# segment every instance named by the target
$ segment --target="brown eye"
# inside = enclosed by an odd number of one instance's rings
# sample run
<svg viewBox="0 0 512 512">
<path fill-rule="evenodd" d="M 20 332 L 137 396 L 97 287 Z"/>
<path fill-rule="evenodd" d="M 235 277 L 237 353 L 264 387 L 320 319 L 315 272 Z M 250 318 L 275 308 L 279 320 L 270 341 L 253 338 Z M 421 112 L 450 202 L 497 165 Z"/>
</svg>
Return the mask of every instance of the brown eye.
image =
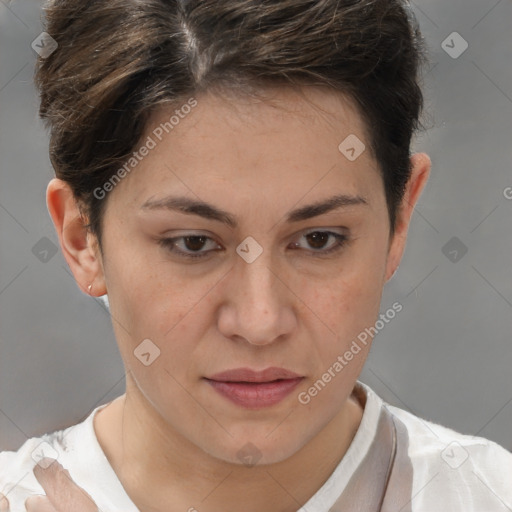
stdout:
<svg viewBox="0 0 512 512">
<path fill-rule="evenodd" d="M 328 241 L 331 235 L 326 232 L 314 232 L 307 235 L 308 243 L 315 249 L 319 249 L 323 248 Z"/>
<path fill-rule="evenodd" d="M 308 247 L 314 249 L 310 252 L 317 256 L 322 256 L 340 250 L 344 246 L 348 239 L 347 235 L 329 231 L 320 231 L 316 230 L 305 234 L 303 237 L 307 241 Z M 327 249 L 324 249 L 329 242 L 330 239 L 334 241 Z M 298 242 L 292 245 L 296 248 L 301 248 Z"/>
<path fill-rule="evenodd" d="M 186 248 L 192 251 L 198 251 L 204 247 L 205 241 L 206 241 L 208 237 L 202 236 L 187 236 L 182 238 L 184 239 Z"/>
<path fill-rule="evenodd" d="M 181 257 L 188 258 L 200 258 L 209 256 L 212 250 L 219 250 L 217 249 L 211 249 L 207 251 L 201 251 L 206 246 L 208 241 L 213 242 L 218 247 L 219 245 L 212 239 L 204 235 L 187 235 L 173 238 L 166 238 L 159 240 L 159 244 L 164 247 L 170 252 L 174 253 Z M 179 246 L 179 241 L 183 241 L 181 249 Z"/>
</svg>

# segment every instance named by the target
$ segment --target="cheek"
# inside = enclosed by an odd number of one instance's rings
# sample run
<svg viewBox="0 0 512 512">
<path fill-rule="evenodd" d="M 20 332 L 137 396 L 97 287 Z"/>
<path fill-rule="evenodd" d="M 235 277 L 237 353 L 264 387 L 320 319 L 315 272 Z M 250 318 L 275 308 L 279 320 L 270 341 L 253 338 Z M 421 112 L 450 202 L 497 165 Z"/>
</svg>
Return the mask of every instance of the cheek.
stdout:
<svg viewBox="0 0 512 512">
<path fill-rule="evenodd" d="M 187 282 L 182 278 L 172 276 L 152 271 L 145 273 L 143 265 L 130 269 L 126 268 L 112 276 L 114 292 L 111 308 L 114 329 L 122 358 L 126 367 L 142 390 L 157 403 L 169 396 L 182 397 L 183 390 L 178 383 L 187 381 L 191 360 L 204 330 L 204 323 L 201 316 L 202 303 L 200 299 L 206 293 L 204 284 Z"/>
<path fill-rule="evenodd" d="M 339 287 L 336 293 L 329 293 L 318 299 L 318 309 L 321 313 L 323 322 L 330 327 L 331 335 L 327 338 L 321 338 L 329 341 L 324 348 L 324 352 L 331 358 L 339 353 L 343 353 L 357 336 L 368 327 L 374 324 L 379 310 L 381 294 L 381 290 L 376 282 L 376 277 L 368 274 L 363 277 L 355 276 L 351 279 L 338 279 L 335 284 Z"/>
<path fill-rule="evenodd" d="M 332 276 L 324 289 L 316 288 L 313 294 L 321 303 L 322 310 L 331 312 L 334 316 L 333 322 L 340 324 L 352 323 L 358 324 L 362 320 L 377 313 L 379 308 L 383 285 L 383 276 L 385 269 L 385 255 L 380 247 L 373 246 L 367 249 L 355 252 Z"/>
<path fill-rule="evenodd" d="M 116 313 L 134 328 L 139 325 L 152 326 L 151 330 L 157 329 L 162 321 L 166 323 L 160 327 L 169 329 L 171 324 L 178 322 L 192 307 L 200 290 L 197 290 L 201 281 L 188 278 L 179 268 L 168 261 L 159 249 L 146 241 L 136 244 L 129 244 L 127 240 L 119 239 L 114 252 L 110 251 L 109 264 L 106 270 L 109 299 Z"/>
<path fill-rule="evenodd" d="M 113 322 L 125 361 L 131 366 L 139 363 L 135 360 L 133 352 L 143 340 L 150 339 L 160 350 L 160 356 L 155 362 L 155 366 L 163 365 L 172 373 L 182 373 L 187 366 L 182 363 L 194 351 L 211 319 L 211 315 L 204 309 L 208 307 L 207 301 L 218 280 L 218 276 L 191 277 L 184 272 L 171 268 L 171 264 L 163 260 L 151 262 L 142 258 L 138 260 L 134 258 L 127 264 L 117 266 L 109 277 L 112 293 L 109 297 Z"/>
<path fill-rule="evenodd" d="M 303 297 L 306 304 L 319 320 L 315 320 L 323 334 L 317 335 L 322 362 L 325 365 L 349 348 L 353 340 L 368 327 L 373 326 L 378 316 L 382 292 L 386 256 L 382 246 L 377 243 L 368 241 L 370 246 L 355 252 L 352 257 L 346 260 L 345 265 L 332 274 L 330 279 L 323 281 L 322 285 L 305 279 L 302 285 L 306 291 Z M 360 354 L 364 354 L 364 346 Z M 328 332 L 324 326 L 329 326 Z"/>
</svg>

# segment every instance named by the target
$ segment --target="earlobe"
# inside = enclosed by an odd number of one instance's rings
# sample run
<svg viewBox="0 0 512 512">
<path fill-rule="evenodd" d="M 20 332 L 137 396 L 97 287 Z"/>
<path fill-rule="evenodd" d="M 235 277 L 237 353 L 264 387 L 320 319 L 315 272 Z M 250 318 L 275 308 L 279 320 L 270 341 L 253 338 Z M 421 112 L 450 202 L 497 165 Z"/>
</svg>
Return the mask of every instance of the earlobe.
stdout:
<svg viewBox="0 0 512 512">
<path fill-rule="evenodd" d="M 106 293 L 103 271 L 99 253 L 95 246 L 95 237 L 89 233 L 85 226 L 85 222 L 71 189 L 67 183 L 55 177 L 48 185 L 46 193 L 46 201 L 48 210 L 54 224 L 59 240 L 62 252 L 71 270 L 80 289 L 85 293 L 89 294 L 88 289 L 89 285 L 94 283 L 94 294 L 99 296 Z"/>
<path fill-rule="evenodd" d="M 408 230 L 413 211 L 428 179 L 431 167 L 431 161 L 428 155 L 424 153 L 416 153 L 410 157 L 411 167 L 411 172 L 401 204 L 397 212 L 396 229 L 389 250 L 386 268 L 385 281 L 389 281 L 398 268 L 404 252 Z"/>
</svg>

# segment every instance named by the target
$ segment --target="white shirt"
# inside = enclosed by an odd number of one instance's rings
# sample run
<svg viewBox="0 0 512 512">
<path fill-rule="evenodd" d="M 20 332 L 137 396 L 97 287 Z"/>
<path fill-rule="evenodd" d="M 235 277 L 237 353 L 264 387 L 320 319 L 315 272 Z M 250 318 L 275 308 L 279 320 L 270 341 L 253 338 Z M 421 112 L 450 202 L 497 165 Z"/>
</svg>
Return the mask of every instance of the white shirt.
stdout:
<svg viewBox="0 0 512 512">
<path fill-rule="evenodd" d="M 413 481 L 410 508 L 415 512 L 512 512 L 512 453 L 494 442 L 483 438 L 464 435 L 385 403 L 365 384 L 358 382 L 366 396 L 366 403 L 360 425 L 346 454 L 327 480 L 298 512 L 327 512 L 341 494 L 368 451 L 375 435 L 382 407 L 386 407 L 391 414 L 405 425 L 409 439 L 408 453 L 413 467 Z M 12 512 L 25 512 L 24 501 L 32 494 L 45 494 L 32 471 L 42 447 L 46 456 L 56 458 L 70 474 L 74 481 L 87 492 L 103 512 L 139 512 L 126 493 L 100 446 L 93 427 L 93 416 L 108 403 L 95 408 L 84 421 L 66 429 L 27 440 L 17 451 L 0 451 L 0 492 L 7 496 Z"/>
</svg>

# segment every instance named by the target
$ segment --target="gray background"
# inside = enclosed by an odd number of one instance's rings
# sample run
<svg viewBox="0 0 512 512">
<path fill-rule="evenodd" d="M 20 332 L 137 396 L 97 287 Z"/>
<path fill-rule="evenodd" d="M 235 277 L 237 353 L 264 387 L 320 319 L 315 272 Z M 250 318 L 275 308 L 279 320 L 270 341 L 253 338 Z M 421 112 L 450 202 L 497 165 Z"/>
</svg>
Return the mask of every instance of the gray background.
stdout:
<svg viewBox="0 0 512 512">
<path fill-rule="evenodd" d="M 487 437 L 512 450 L 512 349 L 511 345 L 512 309 L 512 200 L 504 195 L 512 183 L 511 160 L 512 106 L 512 2 L 508 0 L 419 0 L 412 5 L 431 49 L 432 68 L 424 75 L 428 131 L 416 141 L 415 150 L 428 152 L 433 162 L 431 178 L 415 212 L 404 258 L 397 274 L 386 287 L 382 303 L 383 313 L 395 300 L 403 304 L 403 310 L 378 334 L 361 378 L 388 402 L 464 433 Z M 48 138 L 37 116 L 37 100 L 32 82 L 35 55 L 30 43 L 41 33 L 39 1 L 0 1 L 0 154 L 1 176 L 0 199 L 1 246 L 0 259 L 0 450 L 17 449 L 27 438 L 80 422 L 94 407 L 124 393 L 124 372 L 107 311 L 101 300 L 88 297 L 79 290 L 60 251 L 41 260 L 41 248 L 59 243 L 45 204 L 45 187 L 54 174 L 47 155 Z M 455 30 L 470 46 L 457 58 L 450 57 L 441 44 Z M 461 46 L 452 37 L 446 41 L 457 50 Z"/>
</svg>

